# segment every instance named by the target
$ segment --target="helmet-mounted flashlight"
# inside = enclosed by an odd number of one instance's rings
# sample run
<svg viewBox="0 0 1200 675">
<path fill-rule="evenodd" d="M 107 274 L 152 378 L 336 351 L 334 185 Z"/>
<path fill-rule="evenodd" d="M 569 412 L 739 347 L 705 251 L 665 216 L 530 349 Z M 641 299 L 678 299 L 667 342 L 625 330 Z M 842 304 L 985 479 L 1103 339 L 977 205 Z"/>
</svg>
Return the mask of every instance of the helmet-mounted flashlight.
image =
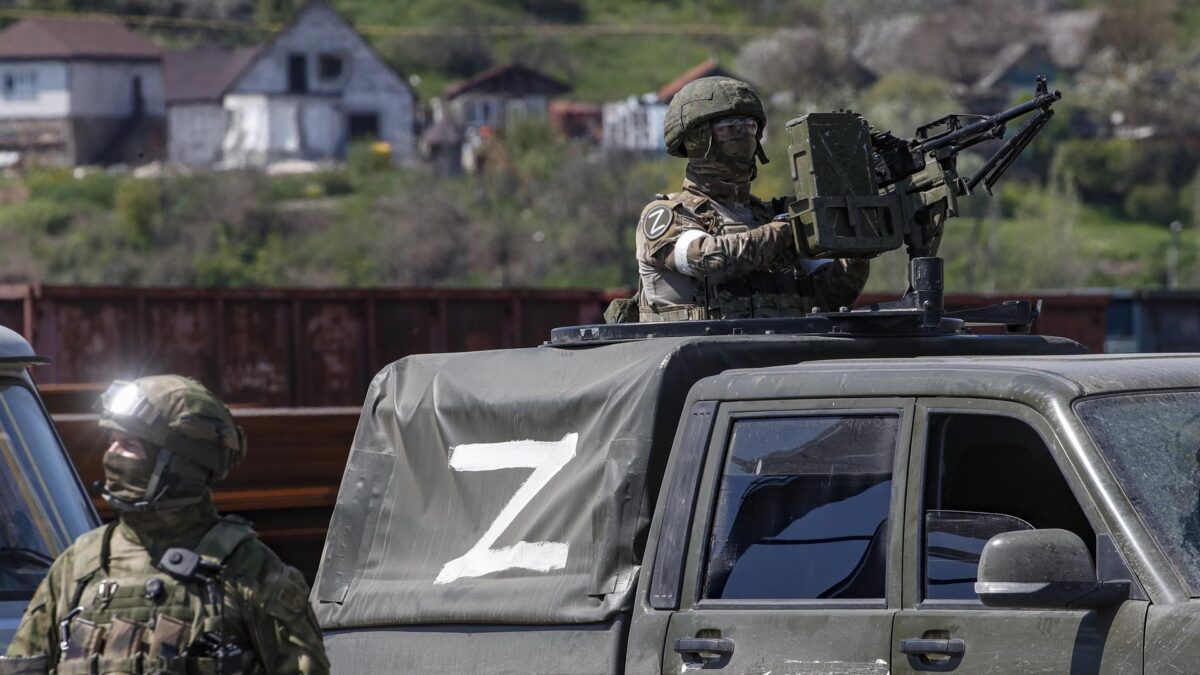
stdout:
<svg viewBox="0 0 1200 675">
<path fill-rule="evenodd" d="M 154 426 L 160 415 L 157 409 L 135 383 L 117 380 L 102 394 L 98 402 L 99 411 L 104 418 L 134 418 L 149 427 Z"/>
</svg>

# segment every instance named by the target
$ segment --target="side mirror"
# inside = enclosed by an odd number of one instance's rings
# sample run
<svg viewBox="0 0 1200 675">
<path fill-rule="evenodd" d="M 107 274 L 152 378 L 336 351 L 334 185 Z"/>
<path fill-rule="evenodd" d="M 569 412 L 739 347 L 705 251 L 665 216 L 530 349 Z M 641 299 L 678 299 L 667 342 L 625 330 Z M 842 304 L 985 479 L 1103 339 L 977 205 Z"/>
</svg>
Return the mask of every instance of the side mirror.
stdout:
<svg viewBox="0 0 1200 675">
<path fill-rule="evenodd" d="M 1130 597 L 1130 581 L 1098 581 L 1088 550 L 1082 540 L 1072 532 L 1060 529 L 1042 529 L 1001 533 L 989 539 L 981 555 L 975 590 L 984 605 L 991 607 L 1042 609 L 1093 609 L 1114 605 Z"/>
</svg>

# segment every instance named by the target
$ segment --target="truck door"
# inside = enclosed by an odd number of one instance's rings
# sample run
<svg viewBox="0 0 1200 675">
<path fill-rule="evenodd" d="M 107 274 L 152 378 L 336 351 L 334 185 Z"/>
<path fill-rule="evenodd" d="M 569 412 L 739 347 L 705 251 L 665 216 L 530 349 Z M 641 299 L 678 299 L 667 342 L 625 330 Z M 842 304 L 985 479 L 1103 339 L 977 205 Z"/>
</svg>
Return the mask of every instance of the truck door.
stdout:
<svg viewBox="0 0 1200 675">
<path fill-rule="evenodd" d="M 1099 547 L 1107 563 L 1124 565 L 1054 430 L 1040 414 L 1022 405 L 996 401 L 931 399 L 918 401 L 907 493 L 909 502 L 904 555 L 903 609 L 897 614 L 893 634 L 892 672 L 1017 673 L 1142 673 L 1142 633 L 1147 605 L 1139 588 L 1134 591 L 1135 598 L 1104 610 L 1028 610 L 984 607 L 973 590 L 980 554 L 989 537 L 1004 531 L 1057 527 L 1074 532 L 1091 547 L 1094 561 Z"/>
<path fill-rule="evenodd" d="M 914 403 L 911 399 L 722 402 L 718 410 L 696 504 L 678 610 L 670 616 L 662 661 L 664 673 L 700 668 L 728 673 L 888 673 L 893 612 L 899 607 L 903 533 L 892 513 L 903 514 L 908 447 Z"/>
</svg>

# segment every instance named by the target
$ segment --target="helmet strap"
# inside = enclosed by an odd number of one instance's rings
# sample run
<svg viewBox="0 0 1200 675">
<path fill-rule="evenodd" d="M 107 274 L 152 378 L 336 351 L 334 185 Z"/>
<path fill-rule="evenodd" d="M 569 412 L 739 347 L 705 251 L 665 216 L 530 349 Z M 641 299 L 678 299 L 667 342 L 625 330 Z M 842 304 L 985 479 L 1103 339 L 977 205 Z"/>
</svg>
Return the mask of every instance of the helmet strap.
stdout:
<svg viewBox="0 0 1200 675">
<path fill-rule="evenodd" d="M 758 160 L 761 164 L 765 164 L 769 163 L 769 159 L 766 155 L 761 142 L 761 139 L 758 139 L 757 142 L 756 152 L 756 156 Z"/>
<path fill-rule="evenodd" d="M 203 499 L 203 495 L 192 497 L 185 497 L 170 499 L 163 499 L 169 487 L 169 483 L 164 478 L 169 467 L 174 458 L 174 453 L 164 447 L 159 449 L 156 463 L 146 487 L 144 499 L 136 502 L 121 498 L 111 493 L 106 489 L 102 489 L 102 497 L 118 511 L 135 512 L 144 512 L 179 508 L 197 503 Z"/>
<path fill-rule="evenodd" d="M 167 482 L 163 480 L 164 475 L 174 456 L 172 452 L 165 447 L 161 447 L 157 454 L 157 460 L 146 487 L 145 493 L 146 497 L 145 501 L 152 504 L 159 500 L 163 495 L 168 487 Z"/>
</svg>

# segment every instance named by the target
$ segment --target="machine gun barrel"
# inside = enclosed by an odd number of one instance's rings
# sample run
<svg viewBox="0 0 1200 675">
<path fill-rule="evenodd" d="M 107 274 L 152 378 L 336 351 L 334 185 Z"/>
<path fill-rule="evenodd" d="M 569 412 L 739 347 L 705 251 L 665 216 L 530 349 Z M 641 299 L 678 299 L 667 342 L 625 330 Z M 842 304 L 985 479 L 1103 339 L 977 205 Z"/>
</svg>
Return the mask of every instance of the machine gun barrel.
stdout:
<svg viewBox="0 0 1200 675">
<path fill-rule="evenodd" d="M 950 131 L 913 145 L 913 150 L 919 152 L 931 152 L 951 146 L 964 139 L 968 142 L 978 135 L 989 135 L 1009 121 L 1039 109 L 1046 109 L 1056 101 L 1061 100 L 1062 94 L 1056 90 L 1052 92 L 1039 91 L 1032 100 L 987 117 L 956 130 Z"/>
</svg>

